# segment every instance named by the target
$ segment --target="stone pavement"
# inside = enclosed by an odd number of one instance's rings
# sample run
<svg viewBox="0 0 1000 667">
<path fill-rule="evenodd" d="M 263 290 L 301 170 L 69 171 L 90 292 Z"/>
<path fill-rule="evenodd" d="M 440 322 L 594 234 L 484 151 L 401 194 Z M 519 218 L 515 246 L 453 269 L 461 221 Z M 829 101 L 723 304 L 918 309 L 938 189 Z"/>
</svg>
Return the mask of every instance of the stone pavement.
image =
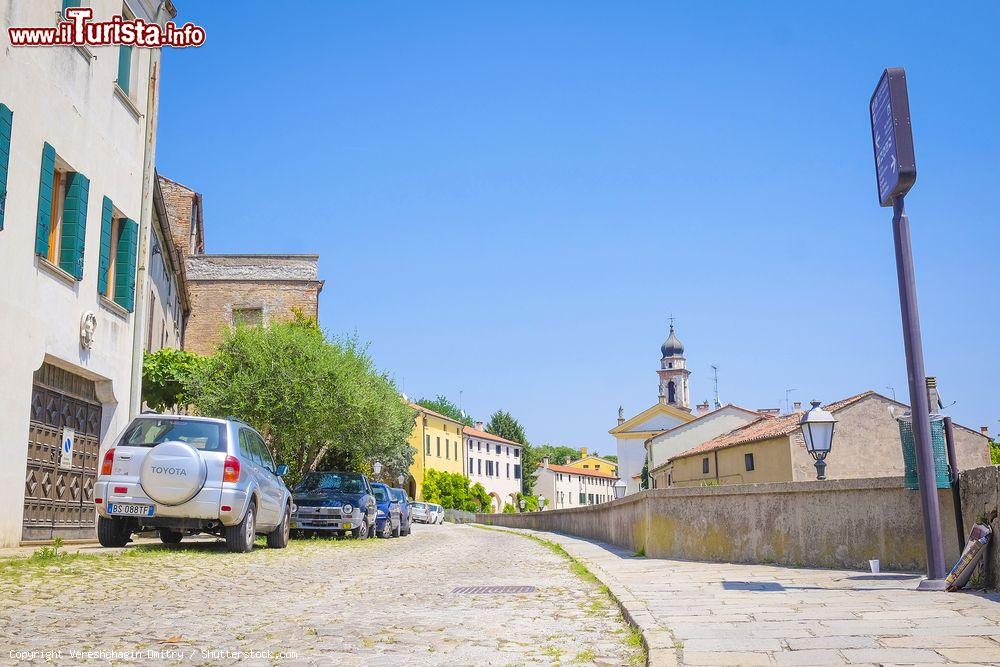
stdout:
<svg viewBox="0 0 1000 667">
<path fill-rule="evenodd" d="M 939 664 L 1000 665 L 1000 594 L 923 592 L 915 591 L 920 576 L 793 568 L 775 566 L 710 563 L 641 558 L 614 546 L 558 534 L 521 530 L 559 544 L 582 562 L 611 589 L 630 618 L 641 628 L 650 650 L 650 665 L 908 665 Z"/>
<path fill-rule="evenodd" d="M 567 560 L 533 541 L 514 535 L 446 523 L 442 526 L 415 526 L 412 536 L 386 540 L 294 540 L 286 550 L 255 549 L 251 554 L 230 554 L 216 540 L 187 541 L 175 547 L 129 547 L 124 554 L 93 556 L 94 548 L 83 548 L 77 560 L 28 566 L 0 560 L 0 663 L 232 664 L 403 665 L 471 665 L 630 664 L 642 659 L 641 648 L 629 643 L 627 629 L 616 607 L 598 585 L 574 575 Z M 515 594 L 454 594 L 456 586 L 536 586 L 535 592 Z"/>
</svg>

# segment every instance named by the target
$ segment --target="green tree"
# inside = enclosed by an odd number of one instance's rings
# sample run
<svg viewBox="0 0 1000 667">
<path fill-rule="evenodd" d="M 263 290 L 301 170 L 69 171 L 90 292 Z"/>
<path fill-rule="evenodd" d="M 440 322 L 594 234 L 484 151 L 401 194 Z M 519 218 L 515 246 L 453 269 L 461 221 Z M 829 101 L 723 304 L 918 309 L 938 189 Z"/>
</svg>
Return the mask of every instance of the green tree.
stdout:
<svg viewBox="0 0 1000 667">
<path fill-rule="evenodd" d="M 202 358 L 190 352 L 169 348 L 163 348 L 155 352 L 145 354 L 143 361 L 143 373 L 142 396 L 144 402 L 159 413 L 186 406 L 188 390 Z"/>
<path fill-rule="evenodd" d="M 485 428 L 487 432 L 507 439 L 527 446 L 528 442 L 523 428 L 517 420 L 509 413 L 505 411 L 499 410 L 492 414 Z"/>
<path fill-rule="evenodd" d="M 440 394 L 434 399 L 421 398 L 416 404 L 449 417 L 462 423 L 467 426 L 474 426 L 474 421 L 468 416 L 463 414 L 462 410 L 448 398 Z"/>
<path fill-rule="evenodd" d="M 1000 441 L 991 441 L 990 446 L 990 452 L 991 464 L 996 465 L 1000 464 Z"/>
<path fill-rule="evenodd" d="M 378 372 L 366 351 L 353 337 L 329 341 L 314 322 L 299 317 L 295 321 L 265 326 L 239 327 L 227 333 L 214 354 L 198 366 L 190 386 L 190 399 L 200 414 L 212 416 L 234 416 L 256 427 L 269 442 L 276 458 L 290 466 L 289 482 L 294 484 L 304 472 L 322 467 L 363 470 L 377 458 L 392 477 L 408 471 L 414 453 L 406 440 L 411 431 L 415 414 L 384 373 Z"/>
</svg>

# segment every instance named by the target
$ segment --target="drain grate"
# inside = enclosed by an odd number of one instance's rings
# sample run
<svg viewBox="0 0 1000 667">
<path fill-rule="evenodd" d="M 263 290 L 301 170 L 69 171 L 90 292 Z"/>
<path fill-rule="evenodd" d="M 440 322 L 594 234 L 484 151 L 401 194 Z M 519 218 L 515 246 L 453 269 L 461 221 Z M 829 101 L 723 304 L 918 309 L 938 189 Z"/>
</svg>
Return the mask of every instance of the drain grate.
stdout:
<svg viewBox="0 0 1000 667">
<path fill-rule="evenodd" d="M 453 589 L 452 594 L 508 594 L 531 593 L 535 591 L 535 586 L 466 586 Z"/>
</svg>

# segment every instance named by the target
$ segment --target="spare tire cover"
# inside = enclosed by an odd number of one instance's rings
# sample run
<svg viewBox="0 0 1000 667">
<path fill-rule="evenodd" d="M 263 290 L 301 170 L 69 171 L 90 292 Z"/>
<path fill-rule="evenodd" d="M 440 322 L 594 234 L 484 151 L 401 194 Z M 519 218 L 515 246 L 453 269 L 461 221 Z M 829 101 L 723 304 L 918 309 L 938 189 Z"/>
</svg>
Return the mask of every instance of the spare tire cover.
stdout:
<svg viewBox="0 0 1000 667">
<path fill-rule="evenodd" d="M 207 476 L 207 464 L 197 451 L 188 444 L 177 441 L 168 441 L 155 446 L 145 457 L 141 465 L 139 479 L 143 491 L 154 501 L 167 505 L 176 505 L 184 503 L 194 497 L 204 486 Z"/>
</svg>

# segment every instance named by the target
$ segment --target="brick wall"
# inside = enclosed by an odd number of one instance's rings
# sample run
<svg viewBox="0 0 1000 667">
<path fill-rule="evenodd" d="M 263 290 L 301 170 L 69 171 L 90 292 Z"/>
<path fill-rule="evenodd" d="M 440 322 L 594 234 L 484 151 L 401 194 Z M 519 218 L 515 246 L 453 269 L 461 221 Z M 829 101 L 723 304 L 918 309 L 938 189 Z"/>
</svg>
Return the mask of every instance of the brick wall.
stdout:
<svg viewBox="0 0 1000 667">
<path fill-rule="evenodd" d="M 318 318 L 318 302 L 323 283 L 318 278 L 318 257 L 314 255 L 294 256 L 242 255 L 199 255 L 188 258 L 188 287 L 191 310 L 187 323 L 184 340 L 185 349 L 201 354 L 211 354 L 227 329 L 232 326 L 234 309 L 262 309 L 264 324 L 292 319 L 295 309 L 310 317 Z"/>
<path fill-rule="evenodd" d="M 197 193 L 186 187 L 160 176 L 159 181 L 173 243 L 181 257 L 182 261 L 191 253 L 191 227 Z M 198 239 L 196 253 L 203 252 L 204 247 L 203 239 Z"/>
</svg>

